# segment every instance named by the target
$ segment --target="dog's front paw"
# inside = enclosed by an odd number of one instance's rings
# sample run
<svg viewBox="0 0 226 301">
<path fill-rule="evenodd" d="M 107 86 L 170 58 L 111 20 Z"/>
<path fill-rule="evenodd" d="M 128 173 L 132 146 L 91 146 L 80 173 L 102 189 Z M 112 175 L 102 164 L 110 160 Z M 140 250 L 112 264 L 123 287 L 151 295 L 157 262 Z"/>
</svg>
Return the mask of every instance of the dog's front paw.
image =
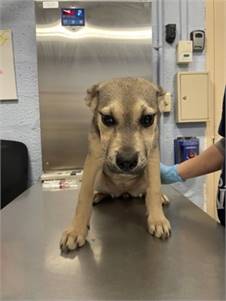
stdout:
<svg viewBox="0 0 226 301">
<path fill-rule="evenodd" d="M 60 248 L 63 252 L 67 252 L 73 250 L 74 250 L 78 247 L 82 247 L 85 244 L 87 235 L 88 233 L 88 227 L 84 227 L 86 228 L 84 229 L 81 227 L 74 227 L 72 226 L 68 228 L 63 232 L 60 242 Z"/>
<path fill-rule="evenodd" d="M 155 236 L 155 237 L 163 239 L 167 239 L 170 236 L 171 232 L 171 228 L 170 224 L 168 220 L 164 215 L 160 217 L 151 216 L 151 214 L 148 218 L 148 229 L 151 235 Z"/>
</svg>

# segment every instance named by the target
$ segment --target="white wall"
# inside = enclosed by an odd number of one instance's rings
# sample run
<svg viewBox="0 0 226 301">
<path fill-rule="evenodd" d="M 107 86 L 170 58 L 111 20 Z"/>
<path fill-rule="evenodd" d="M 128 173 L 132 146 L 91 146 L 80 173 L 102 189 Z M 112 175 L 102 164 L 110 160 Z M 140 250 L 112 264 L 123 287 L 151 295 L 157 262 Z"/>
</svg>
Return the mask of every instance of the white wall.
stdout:
<svg viewBox="0 0 226 301">
<path fill-rule="evenodd" d="M 36 45 L 35 36 L 35 31 L 34 8 L 32 0 L 0 0 L 0 9 L 1 15 L 0 28 L 4 29 L 8 28 L 12 30 L 13 34 L 13 41 L 15 60 L 15 66 L 18 101 L 0 102 L 0 138 L 3 139 L 19 141 L 24 143 L 28 147 L 29 157 L 30 183 L 34 183 L 39 177 L 41 173 L 41 153 L 40 132 L 39 107 L 37 73 Z"/>
</svg>

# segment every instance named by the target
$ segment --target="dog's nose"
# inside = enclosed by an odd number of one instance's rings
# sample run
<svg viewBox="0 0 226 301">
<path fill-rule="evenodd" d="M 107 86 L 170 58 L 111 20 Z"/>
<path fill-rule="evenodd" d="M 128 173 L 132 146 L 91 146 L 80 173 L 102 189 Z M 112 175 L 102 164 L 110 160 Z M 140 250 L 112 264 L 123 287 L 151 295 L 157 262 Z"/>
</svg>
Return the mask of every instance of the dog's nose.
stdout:
<svg viewBox="0 0 226 301">
<path fill-rule="evenodd" d="M 116 157 L 116 163 L 119 168 L 124 171 L 129 171 L 136 167 L 138 162 L 138 154 L 137 152 L 135 153 L 118 153 Z"/>
</svg>

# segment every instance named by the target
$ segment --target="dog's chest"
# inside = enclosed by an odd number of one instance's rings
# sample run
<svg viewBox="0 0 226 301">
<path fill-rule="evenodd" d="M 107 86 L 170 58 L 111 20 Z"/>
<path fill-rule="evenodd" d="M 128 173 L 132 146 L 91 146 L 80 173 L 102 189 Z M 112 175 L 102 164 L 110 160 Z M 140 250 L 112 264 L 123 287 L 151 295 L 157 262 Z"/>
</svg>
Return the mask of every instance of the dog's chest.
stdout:
<svg viewBox="0 0 226 301">
<path fill-rule="evenodd" d="M 133 177 L 126 176 L 122 175 L 112 175 L 111 177 L 107 176 L 101 172 L 97 175 L 97 177 L 95 183 L 95 190 L 99 192 L 110 194 L 113 197 L 118 197 L 122 195 L 127 193 L 134 197 L 138 197 L 142 195 L 146 192 L 146 183 L 145 176 Z"/>
</svg>

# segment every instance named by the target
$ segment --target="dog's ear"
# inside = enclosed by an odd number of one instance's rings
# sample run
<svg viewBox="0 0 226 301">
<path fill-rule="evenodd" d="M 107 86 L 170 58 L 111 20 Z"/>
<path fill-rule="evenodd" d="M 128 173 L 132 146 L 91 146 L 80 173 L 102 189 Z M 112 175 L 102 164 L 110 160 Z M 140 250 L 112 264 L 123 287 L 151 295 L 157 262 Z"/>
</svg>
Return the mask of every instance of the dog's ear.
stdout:
<svg viewBox="0 0 226 301">
<path fill-rule="evenodd" d="M 164 100 L 165 95 L 167 92 L 162 89 L 163 88 L 159 86 L 157 89 L 157 99 L 159 112 L 162 113 L 164 110 L 164 104 L 165 98 Z"/>
<path fill-rule="evenodd" d="M 92 88 L 87 89 L 87 94 L 85 98 L 85 101 L 88 107 L 94 112 L 98 104 L 99 89 L 100 85 L 101 84 L 96 84 L 91 87 Z"/>
<path fill-rule="evenodd" d="M 151 84 L 152 89 L 155 91 L 157 100 L 158 111 L 161 113 L 164 111 L 164 101 L 165 101 L 164 99 L 165 95 L 167 92 L 163 90 L 164 89 L 160 86 L 159 86 L 152 82 L 150 82 Z"/>
</svg>

